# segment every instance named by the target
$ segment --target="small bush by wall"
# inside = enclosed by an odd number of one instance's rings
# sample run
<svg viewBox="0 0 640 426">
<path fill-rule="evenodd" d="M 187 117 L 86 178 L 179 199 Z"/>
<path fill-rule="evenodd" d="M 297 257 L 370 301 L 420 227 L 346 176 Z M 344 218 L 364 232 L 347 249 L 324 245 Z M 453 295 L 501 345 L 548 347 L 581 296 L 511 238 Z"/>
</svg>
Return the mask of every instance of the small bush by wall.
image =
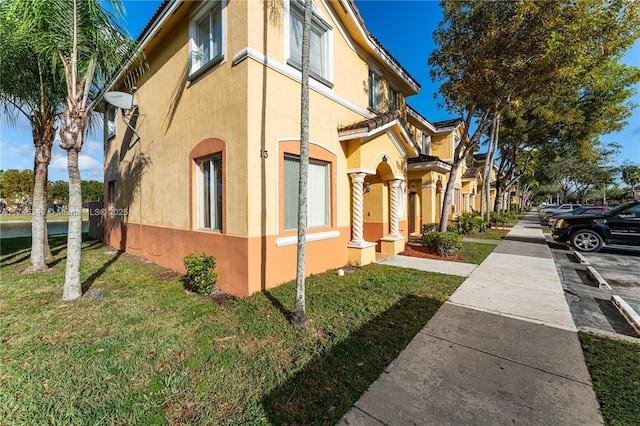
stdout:
<svg viewBox="0 0 640 426">
<path fill-rule="evenodd" d="M 199 254 L 191 253 L 184 257 L 184 263 L 187 270 L 187 279 L 185 282 L 185 287 L 203 296 L 209 295 L 212 291 L 220 275 L 213 271 L 216 265 L 215 257 L 208 255 L 205 253 Z"/>
</svg>

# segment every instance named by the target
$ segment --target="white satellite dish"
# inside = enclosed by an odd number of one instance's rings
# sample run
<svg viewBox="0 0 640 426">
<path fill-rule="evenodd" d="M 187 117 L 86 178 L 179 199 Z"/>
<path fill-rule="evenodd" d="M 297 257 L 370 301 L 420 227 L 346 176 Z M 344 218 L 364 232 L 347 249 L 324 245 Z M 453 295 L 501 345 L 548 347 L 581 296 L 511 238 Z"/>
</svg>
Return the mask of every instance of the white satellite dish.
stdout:
<svg viewBox="0 0 640 426">
<path fill-rule="evenodd" d="M 114 106 L 123 109 L 128 110 L 133 109 L 134 106 L 137 106 L 137 101 L 132 94 L 127 93 L 123 92 L 114 91 L 110 92 L 105 92 L 104 97 L 105 101 Z"/>
</svg>

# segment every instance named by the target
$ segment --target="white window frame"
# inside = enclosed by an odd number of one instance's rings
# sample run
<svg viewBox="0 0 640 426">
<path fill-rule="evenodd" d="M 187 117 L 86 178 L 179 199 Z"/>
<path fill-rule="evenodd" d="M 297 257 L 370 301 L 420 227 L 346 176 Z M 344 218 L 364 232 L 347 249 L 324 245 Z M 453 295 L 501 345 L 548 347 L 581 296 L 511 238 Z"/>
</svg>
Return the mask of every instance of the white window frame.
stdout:
<svg viewBox="0 0 640 426">
<path fill-rule="evenodd" d="M 399 103 L 399 91 L 396 90 L 390 86 L 388 88 L 388 108 L 389 112 L 397 110 L 400 108 Z M 394 101 L 394 103 L 396 105 L 392 105 L 392 98 Z"/>
<path fill-rule="evenodd" d="M 105 139 L 108 141 L 116 137 L 117 131 L 116 116 L 117 118 L 117 111 L 115 106 L 108 104 L 104 115 L 104 119 L 106 124 L 105 131 Z"/>
<path fill-rule="evenodd" d="M 196 161 L 197 177 L 197 228 L 207 230 L 216 230 L 222 232 L 223 200 L 218 207 L 217 203 L 218 197 L 223 198 L 223 195 L 222 154 L 216 154 L 214 155 L 200 159 Z M 208 216 L 205 213 L 205 194 L 204 192 L 205 184 L 204 180 L 205 176 L 203 170 L 205 163 L 208 163 L 210 168 L 209 177 L 209 188 L 211 188 L 209 197 Z M 219 161 L 219 169 L 216 168 L 216 161 Z M 217 179 L 218 171 L 220 175 L 219 183 Z M 205 223 L 208 218 L 209 223 Z"/>
<path fill-rule="evenodd" d="M 368 108 L 376 112 L 381 112 L 382 106 L 382 100 L 383 96 L 382 91 L 382 76 L 370 67 L 369 69 L 368 82 Z"/>
<path fill-rule="evenodd" d="M 309 211 L 313 210 L 317 212 L 319 210 L 313 206 L 319 200 L 312 187 L 313 182 L 309 181 L 307 198 L 308 202 L 308 217 L 307 229 L 328 227 L 331 226 L 331 162 L 313 159 L 309 159 L 309 165 L 312 166 L 314 165 L 324 167 L 324 193 L 325 191 L 323 210 L 323 217 L 320 221 L 312 222 L 313 215 L 309 214 Z M 285 191 L 283 195 L 284 200 L 283 229 L 288 230 L 298 229 L 297 219 L 298 191 L 294 196 L 295 200 L 288 201 L 286 195 L 288 187 L 286 177 L 287 175 L 285 170 L 285 180 L 282 185 Z M 284 160 L 294 160 L 299 167 L 300 158 L 298 155 L 284 154 Z M 287 214 L 287 208 L 290 206 L 289 202 L 294 202 L 296 215 Z M 287 223 L 287 217 L 294 216 L 295 220 L 291 219 L 293 223 Z M 298 190 L 297 184 L 295 189 Z M 286 162 L 283 166 L 286 167 Z"/>
<path fill-rule="evenodd" d="M 424 131 L 422 133 L 421 149 L 422 147 L 422 154 L 426 155 L 430 155 L 431 135 Z"/>
<path fill-rule="evenodd" d="M 327 18 L 323 16 L 317 6 L 313 3 L 312 8 L 312 31 L 322 32 L 321 41 L 324 51 L 324 68 L 320 74 L 310 69 L 310 76 L 316 80 L 330 87 L 333 87 L 333 43 L 332 28 Z M 291 34 L 291 14 L 295 13 L 299 18 L 303 20 L 304 8 L 304 0 L 290 0 L 285 2 L 284 48 L 286 65 L 298 71 L 301 71 L 301 63 L 291 56 L 291 49 L 292 45 Z"/>
<path fill-rule="evenodd" d="M 190 79 L 195 78 L 215 66 L 219 65 L 224 61 L 226 53 L 226 0 L 211 0 L 205 2 L 191 15 L 189 25 L 189 33 L 190 37 L 189 44 L 189 75 Z M 207 17 L 209 20 L 209 30 L 210 34 L 209 45 L 209 58 L 200 58 L 203 52 L 200 52 L 198 40 L 198 23 Z M 214 40 L 211 34 L 211 27 L 213 23 L 214 14 L 220 12 L 220 24 L 221 28 L 220 39 L 220 51 L 218 55 L 213 56 L 213 46 Z"/>
</svg>

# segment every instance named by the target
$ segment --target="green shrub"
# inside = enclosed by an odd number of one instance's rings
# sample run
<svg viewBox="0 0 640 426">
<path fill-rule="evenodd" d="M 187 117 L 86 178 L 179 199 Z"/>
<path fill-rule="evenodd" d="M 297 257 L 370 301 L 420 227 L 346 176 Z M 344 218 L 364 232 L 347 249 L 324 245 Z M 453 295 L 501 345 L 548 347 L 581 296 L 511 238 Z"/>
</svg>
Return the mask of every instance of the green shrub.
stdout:
<svg viewBox="0 0 640 426">
<path fill-rule="evenodd" d="M 435 231 L 430 231 L 423 234 L 423 245 L 428 247 L 435 248 L 440 256 L 450 256 L 461 251 L 462 249 L 462 236 L 456 233 L 450 232 L 445 232 L 443 233 Z"/>
<path fill-rule="evenodd" d="M 209 295 L 213 289 L 218 279 L 219 275 L 214 270 L 216 263 L 214 257 L 205 253 L 199 254 L 191 253 L 184 257 L 184 264 L 187 271 L 187 279 L 185 285 L 188 289 L 204 296 Z"/>
<path fill-rule="evenodd" d="M 478 231 L 483 228 L 484 222 L 480 216 L 468 212 L 464 212 L 453 220 L 453 229 L 459 234 L 468 234 L 472 232 Z"/>
<path fill-rule="evenodd" d="M 424 234 L 427 232 L 434 231 L 438 231 L 440 226 L 439 223 L 427 223 L 422 225 L 422 234 Z"/>
<path fill-rule="evenodd" d="M 515 222 L 519 219 L 517 213 L 512 212 L 508 212 L 500 213 L 491 212 L 490 217 L 490 222 L 493 224 L 503 224 Z"/>
</svg>

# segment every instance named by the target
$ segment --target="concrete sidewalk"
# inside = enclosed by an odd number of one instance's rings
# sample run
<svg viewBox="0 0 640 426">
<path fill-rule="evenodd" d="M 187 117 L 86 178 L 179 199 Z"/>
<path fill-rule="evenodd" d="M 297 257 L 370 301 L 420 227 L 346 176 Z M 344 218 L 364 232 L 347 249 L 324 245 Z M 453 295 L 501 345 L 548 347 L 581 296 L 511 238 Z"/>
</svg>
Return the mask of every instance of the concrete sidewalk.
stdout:
<svg viewBox="0 0 640 426">
<path fill-rule="evenodd" d="M 536 213 L 532 212 L 513 228 L 492 254 L 474 270 L 450 298 L 344 417 L 339 424 L 362 425 L 463 425 L 473 424 L 500 425 L 594 425 L 602 422 L 578 338 L 551 255 L 540 227 Z"/>
</svg>

